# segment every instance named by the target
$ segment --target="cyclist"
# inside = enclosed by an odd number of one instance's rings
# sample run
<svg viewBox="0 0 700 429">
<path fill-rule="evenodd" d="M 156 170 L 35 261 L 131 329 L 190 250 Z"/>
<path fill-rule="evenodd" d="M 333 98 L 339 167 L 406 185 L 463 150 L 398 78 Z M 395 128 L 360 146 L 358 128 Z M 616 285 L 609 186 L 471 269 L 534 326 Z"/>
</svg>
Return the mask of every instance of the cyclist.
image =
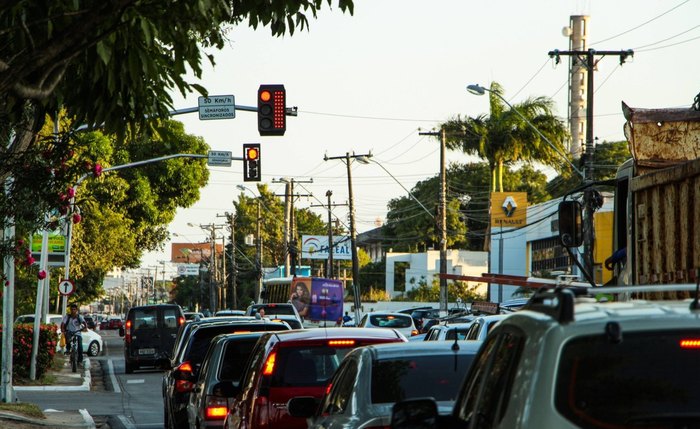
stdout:
<svg viewBox="0 0 700 429">
<path fill-rule="evenodd" d="M 70 306 L 70 313 L 64 316 L 61 326 L 61 330 L 65 336 L 66 340 L 66 355 L 71 352 L 70 347 L 72 336 L 77 334 L 78 354 L 78 362 L 83 362 L 82 337 L 79 333 L 86 328 L 86 323 L 82 315 L 78 314 L 78 307 L 76 303 L 72 303 Z"/>
</svg>

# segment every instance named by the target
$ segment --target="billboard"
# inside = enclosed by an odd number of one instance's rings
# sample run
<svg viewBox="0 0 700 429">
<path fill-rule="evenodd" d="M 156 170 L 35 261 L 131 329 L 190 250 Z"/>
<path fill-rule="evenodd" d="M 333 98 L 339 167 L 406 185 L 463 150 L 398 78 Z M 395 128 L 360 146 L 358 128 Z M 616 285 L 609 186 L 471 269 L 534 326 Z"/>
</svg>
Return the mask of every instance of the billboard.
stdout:
<svg viewBox="0 0 700 429">
<path fill-rule="evenodd" d="M 212 247 L 210 242 L 196 243 L 177 243 L 173 242 L 171 245 L 171 262 L 176 263 L 190 263 L 199 264 L 203 259 L 208 260 L 211 254 Z M 223 252 L 223 244 L 219 243 L 216 243 L 216 252 L 218 258 Z"/>
<path fill-rule="evenodd" d="M 328 236 L 318 235 L 302 235 L 302 258 L 317 259 L 328 259 L 329 253 Z M 340 260 L 351 260 L 352 258 L 350 236 L 333 236 L 333 259 Z"/>
<path fill-rule="evenodd" d="M 292 280 L 289 299 L 296 308 L 301 316 L 312 321 L 330 321 L 335 323 L 342 316 L 343 306 L 343 286 L 341 281 L 322 278 L 297 277 Z"/>
</svg>

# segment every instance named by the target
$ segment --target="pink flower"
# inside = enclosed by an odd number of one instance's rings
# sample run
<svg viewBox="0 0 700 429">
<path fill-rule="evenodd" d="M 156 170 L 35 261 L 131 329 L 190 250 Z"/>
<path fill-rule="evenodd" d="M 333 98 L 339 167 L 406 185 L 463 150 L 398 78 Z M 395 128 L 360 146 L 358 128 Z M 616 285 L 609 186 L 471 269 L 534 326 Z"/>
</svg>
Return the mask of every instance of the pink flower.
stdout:
<svg viewBox="0 0 700 429">
<path fill-rule="evenodd" d="M 93 173 L 95 177 L 99 177 L 102 173 L 102 166 L 98 163 L 96 163 L 93 168 Z"/>
<path fill-rule="evenodd" d="M 31 256 L 28 256 L 26 260 L 26 265 L 30 266 L 31 265 L 35 263 L 35 258 Z"/>
<path fill-rule="evenodd" d="M 73 223 L 76 224 L 80 222 L 82 218 L 80 214 L 78 213 L 74 213 L 73 216 Z"/>
<path fill-rule="evenodd" d="M 73 198 L 75 195 L 75 188 L 71 187 L 72 188 L 68 188 L 67 192 L 67 196 L 70 198 Z"/>
<path fill-rule="evenodd" d="M 42 270 L 38 272 L 37 276 L 39 280 L 42 280 L 46 278 L 47 274 L 44 270 Z"/>
</svg>

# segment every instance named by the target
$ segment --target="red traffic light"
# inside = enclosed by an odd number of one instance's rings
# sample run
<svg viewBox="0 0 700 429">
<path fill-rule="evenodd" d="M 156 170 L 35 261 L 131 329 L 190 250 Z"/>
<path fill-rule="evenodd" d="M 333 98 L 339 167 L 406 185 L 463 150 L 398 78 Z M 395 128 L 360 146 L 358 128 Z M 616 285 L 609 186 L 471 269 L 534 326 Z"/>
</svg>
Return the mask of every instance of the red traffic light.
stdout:
<svg viewBox="0 0 700 429">
<path fill-rule="evenodd" d="M 286 128 L 286 92 L 283 85 L 260 85 L 258 92 L 258 128 L 261 136 L 266 136 L 270 135 L 279 136 L 284 135 Z"/>
</svg>

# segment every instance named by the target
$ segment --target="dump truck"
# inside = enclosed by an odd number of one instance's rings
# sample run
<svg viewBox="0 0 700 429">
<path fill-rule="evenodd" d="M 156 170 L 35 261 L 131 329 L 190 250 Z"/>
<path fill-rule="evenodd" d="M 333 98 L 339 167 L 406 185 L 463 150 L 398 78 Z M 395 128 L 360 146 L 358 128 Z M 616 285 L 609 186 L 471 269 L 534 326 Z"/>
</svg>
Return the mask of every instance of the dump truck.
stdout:
<svg viewBox="0 0 700 429">
<path fill-rule="evenodd" d="M 613 284 L 618 285 L 677 284 L 696 283 L 700 263 L 700 111 L 692 109 L 669 108 L 661 109 L 632 108 L 623 102 L 622 108 L 626 121 L 624 129 L 632 157 L 619 167 L 615 181 L 613 240 L 613 254 L 610 260 L 614 270 Z M 580 214 L 563 216 L 560 206 L 560 235 L 563 245 L 575 248 L 579 240 L 571 239 L 580 233 Z M 562 225 L 562 220 L 571 224 Z"/>
</svg>

